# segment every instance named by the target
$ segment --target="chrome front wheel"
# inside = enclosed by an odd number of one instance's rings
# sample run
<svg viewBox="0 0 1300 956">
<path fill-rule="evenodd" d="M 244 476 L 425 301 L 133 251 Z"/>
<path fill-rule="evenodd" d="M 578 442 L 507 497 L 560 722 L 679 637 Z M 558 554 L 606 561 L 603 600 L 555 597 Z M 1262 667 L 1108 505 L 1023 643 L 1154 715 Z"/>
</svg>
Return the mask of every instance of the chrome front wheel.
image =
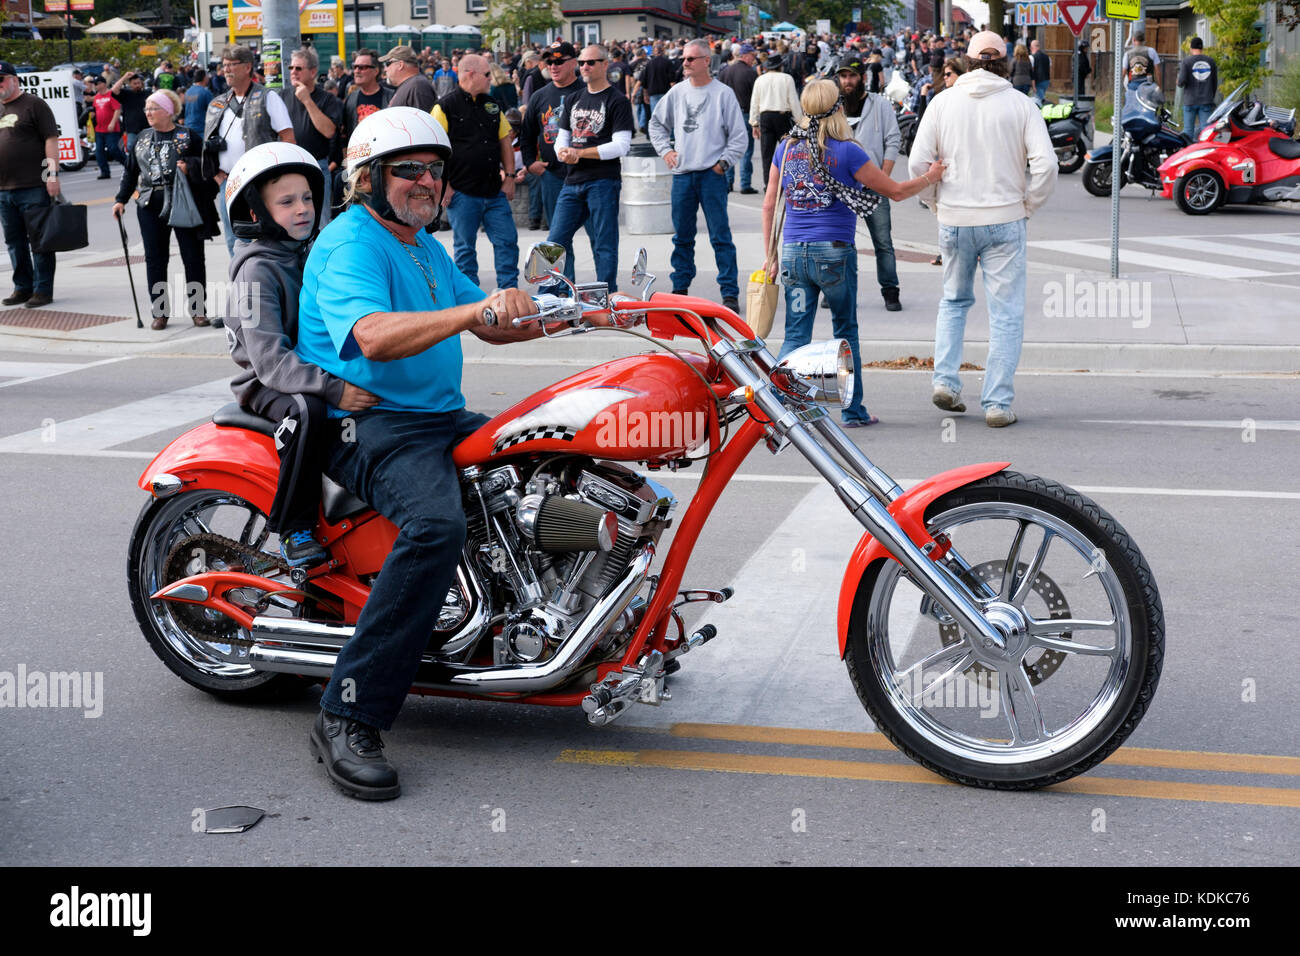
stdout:
<svg viewBox="0 0 1300 956">
<path fill-rule="evenodd" d="M 961 564 L 957 570 L 1005 641 L 1000 647 L 968 635 L 895 561 L 878 562 L 865 573 L 854 601 L 845 661 L 861 700 L 880 730 L 914 760 L 961 783 L 1007 789 L 1027 789 L 1064 781 L 1103 760 L 1134 730 L 1154 695 L 1163 656 L 1163 611 L 1149 567 L 1125 531 L 1098 505 L 1057 483 L 1005 471 L 939 498 L 927 512 L 927 527 L 933 535 L 945 534 Z"/>
</svg>

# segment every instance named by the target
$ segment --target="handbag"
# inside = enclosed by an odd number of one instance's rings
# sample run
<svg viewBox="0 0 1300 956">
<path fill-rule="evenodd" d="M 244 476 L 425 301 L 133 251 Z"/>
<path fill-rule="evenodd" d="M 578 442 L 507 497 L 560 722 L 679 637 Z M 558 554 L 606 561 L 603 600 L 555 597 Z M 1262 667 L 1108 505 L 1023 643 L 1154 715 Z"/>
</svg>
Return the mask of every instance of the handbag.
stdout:
<svg viewBox="0 0 1300 956">
<path fill-rule="evenodd" d="M 178 169 L 168 190 L 168 200 L 171 208 L 166 221 L 168 225 L 174 228 L 194 228 L 202 225 L 204 220 L 185 176 Z"/>
<path fill-rule="evenodd" d="M 746 322 L 758 338 L 764 338 L 771 332 L 779 299 L 779 289 L 775 280 L 769 280 L 766 271 L 767 261 L 779 260 L 780 238 L 783 230 L 786 209 L 783 180 L 784 166 L 789 150 L 788 144 L 779 171 L 779 190 L 777 208 L 763 268 L 752 273 L 748 284 L 746 302 Z"/>
<path fill-rule="evenodd" d="M 61 194 L 49 205 L 26 208 L 23 212 L 30 244 L 33 251 L 40 254 L 74 251 L 88 246 L 87 206 L 70 204 Z"/>
</svg>

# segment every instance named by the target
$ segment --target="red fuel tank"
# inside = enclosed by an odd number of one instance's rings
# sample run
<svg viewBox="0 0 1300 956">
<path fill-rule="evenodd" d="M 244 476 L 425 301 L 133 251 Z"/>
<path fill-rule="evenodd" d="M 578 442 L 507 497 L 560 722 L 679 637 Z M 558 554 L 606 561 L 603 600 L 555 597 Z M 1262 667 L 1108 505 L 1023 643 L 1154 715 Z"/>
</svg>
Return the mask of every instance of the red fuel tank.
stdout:
<svg viewBox="0 0 1300 956">
<path fill-rule="evenodd" d="M 460 443 L 453 452 L 457 468 L 489 465 L 506 458 L 529 453 L 570 453 L 611 460 L 653 460 L 679 457 L 702 446 L 716 427 L 716 398 L 700 377 L 709 378 L 709 360 L 702 356 L 686 355 L 700 376 L 671 354 L 648 354 L 611 361 L 557 383 L 507 409 Z"/>
</svg>

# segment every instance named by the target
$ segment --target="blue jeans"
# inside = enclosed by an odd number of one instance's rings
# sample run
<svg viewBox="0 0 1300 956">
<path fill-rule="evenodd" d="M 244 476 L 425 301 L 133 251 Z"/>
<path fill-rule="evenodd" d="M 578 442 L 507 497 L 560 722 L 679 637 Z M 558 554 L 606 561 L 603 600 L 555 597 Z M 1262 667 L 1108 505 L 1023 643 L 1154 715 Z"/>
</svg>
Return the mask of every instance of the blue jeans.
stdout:
<svg viewBox="0 0 1300 956">
<path fill-rule="evenodd" d="M 813 323 L 820 295 L 825 295 L 832 312 L 833 336 L 848 340 L 854 364 L 852 400 L 842 413 L 843 420 L 867 420 L 870 416 L 862 401 L 863 395 L 857 317 L 858 262 L 856 248 L 851 244 L 835 244 L 831 242 L 783 243 L 781 258 L 781 280 L 785 286 L 785 318 L 784 341 L 778 358 L 783 358 L 794 350 L 811 342 Z"/>
<path fill-rule="evenodd" d="M 1045 101 L 1045 97 L 1051 81 L 1037 81 L 1034 86 L 1036 100 L 1041 106 Z"/>
<path fill-rule="evenodd" d="M 479 284 L 476 245 L 479 228 L 482 226 L 493 246 L 497 288 L 516 288 L 518 284 L 518 235 L 510 205 L 504 194 L 500 193 L 490 198 L 472 196 L 462 192 L 456 192 L 447 208 L 447 216 L 453 230 L 453 254 L 456 265 L 475 285 Z"/>
<path fill-rule="evenodd" d="M 527 173 L 525 179 L 529 192 L 529 217 L 531 222 L 543 222 L 544 208 L 542 180 L 546 173 L 540 175 Z"/>
<path fill-rule="evenodd" d="M 741 190 L 752 188 L 752 163 L 755 141 L 747 127 L 746 141 L 747 145 L 745 155 L 739 164 L 740 172 L 740 186 Z M 732 166 L 726 173 L 728 187 L 729 189 L 734 185 L 735 179 L 736 167 Z"/>
<path fill-rule="evenodd" d="M 49 206 L 52 201 L 43 185 L 20 189 L 0 190 L 0 218 L 13 272 L 13 291 L 21 293 L 31 293 L 52 296 L 55 265 L 55 253 L 35 253 L 31 251 L 23 210 L 28 208 Z"/>
<path fill-rule="evenodd" d="M 566 251 L 564 273 L 570 281 L 575 281 L 573 258 L 573 238 L 579 228 L 586 224 L 592 243 L 597 281 L 607 283 L 609 292 L 617 291 L 618 217 L 621 180 L 606 178 L 575 184 L 566 182 L 559 193 L 549 231 L 548 241 L 561 243 Z"/>
<path fill-rule="evenodd" d="M 650 113 L 650 109 L 646 103 L 642 102 L 639 96 L 636 105 L 636 133 L 644 128 L 648 128 L 648 121 Z"/>
<path fill-rule="evenodd" d="M 892 225 L 889 200 L 884 197 L 865 222 L 873 244 L 876 266 L 877 280 L 881 290 L 899 288 L 895 252 L 892 243 Z"/>
<path fill-rule="evenodd" d="M 973 280 L 977 261 L 982 269 L 990 328 L 989 349 L 981 399 L 983 409 L 1009 408 L 1014 398 L 1013 378 L 1019 360 L 1023 338 L 1027 267 L 1026 219 L 986 226 L 939 226 L 939 245 L 943 260 L 943 295 L 937 317 L 933 384 L 961 393 L 959 374 L 966 316 L 974 301 Z"/>
<path fill-rule="evenodd" d="M 736 249 L 729 229 L 726 177 L 710 168 L 674 174 L 672 178 L 671 203 L 672 222 L 674 227 L 671 282 L 672 289 L 688 289 L 696 274 L 694 257 L 697 226 L 697 212 L 702 206 L 718 269 L 718 284 L 723 298 L 739 296 Z"/>
<path fill-rule="evenodd" d="M 1215 107 L 1211 104 L 1197 106 L 1183 106 L 1184 121 L 1183 130 L 1194 139 L 1209 119 Z"/>
<path fill-rule="evenodd" d="M 358 619 L 354 635 L 341 650 L 331 679 L 320 700 L 323 710 L 389 730 L 406 697 L 431 636 L 445 595 L 452 584 L 466 536 L 466 524 L 452 451 L 457 441 L 489 419 L 464 410 L 443 414 L 376 410 L 353 415 L 355 440 L 334 442 L 326 472 L 399 527 L 398 535 Z"/>
<path fill-rule="evenodd" d="M 229 255 L 233 256 L 234 247 L 236 240 L 230 220 L 225 197 L 225 180 L 217 186 L 218 207 L 223 228 L 224 236 Z"/>
<path fill-rule="evenodd" d="M 116 132 L 104 132 L 96 131 L 95 138 L 95 149 L 96 159 L 101 175 L 106 176 L 110 174 L 109 159 L 115 160 L 123 165 L 126 165 L 126 158 L 121 146 L 121 134 Z"/>
</svg>

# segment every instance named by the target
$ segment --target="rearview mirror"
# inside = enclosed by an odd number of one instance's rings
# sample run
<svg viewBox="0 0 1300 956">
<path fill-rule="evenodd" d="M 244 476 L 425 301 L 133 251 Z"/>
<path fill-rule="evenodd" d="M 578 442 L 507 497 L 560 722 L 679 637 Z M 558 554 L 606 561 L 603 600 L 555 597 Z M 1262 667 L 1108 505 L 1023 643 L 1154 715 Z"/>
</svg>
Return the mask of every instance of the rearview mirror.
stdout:
<svg viewBox="0 0 1300 956">
<path fill-rule="evenodd" d="M 527 281 L 534 284 L 551 277 L 552 272 L 562 272 L 565 263 L 566 253 L 563 245 L 552 242 L 540 242 L 534 244 L 529 248 L 526 258 L 524 273 Z"/>
<path fill-rule="evenodd" d="M 635 287 L 640 286 L 644 281 L 647 275 L 647 270 L 648 258 L 646 249 L 642 246 L 638 252 L 632 268 L 632 285 Z"/>
</svg>

